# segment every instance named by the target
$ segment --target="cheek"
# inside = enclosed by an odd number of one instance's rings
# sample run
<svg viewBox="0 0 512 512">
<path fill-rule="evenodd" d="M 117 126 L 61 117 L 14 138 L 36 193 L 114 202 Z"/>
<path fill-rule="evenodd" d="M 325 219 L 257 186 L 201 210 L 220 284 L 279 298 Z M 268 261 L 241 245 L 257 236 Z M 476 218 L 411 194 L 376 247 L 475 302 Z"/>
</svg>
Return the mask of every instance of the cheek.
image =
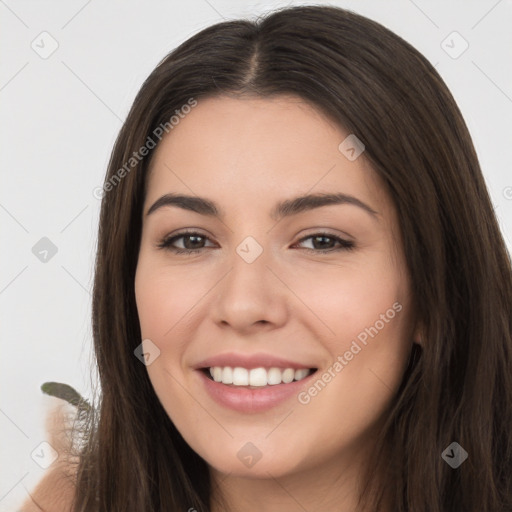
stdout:
<svg viewBox="0 0 512 512">
<path fill-rule="evenodd" d="M 185 429 L 189 423 L 194 421 L 193 414 L 189 417 L 188 412 L 194 412 L 194 402 L 188 393 L 184 391 L 184 370 L 182 366 L 182 357 L 188 342 L 187 332 L 191 332 L 190 319 L 190 312 L 204 293 L 196 286 L 191 286 L 191 278 L 175 268 L 164 268 L 142 254 L 139 261 L 135 278 L 135 292 L 142 339 L 150 339 L 160 350 L 159 356 L 146 368 L 155 393 L 169 416 L 179 429 Z"/>
<path fill-rule="evenodd" d="M 328 354 L 325 371 L 319 372 L 317 384 L 313 389 L 307 390 L 302 403 L 307 402 L 311 413 L 324 418 L 325 424 L 344 425 L 355 432 L 358 428 L 375 420 L 389 403 L 401 381 L 407 362 L 412 340 L 409 323 L 410 315 L 410 301 L 407 279 L 396 268 L 383 260 L 374 265 L 363 265 L 364 271 L 356 268 L 340 269 L 328 279 L 324 276 L 321 280 L 316 280 L 317 285 L 302 290 L 297 294 L 308 297 L 308 305 L 317 315 L 308 326 L 310 330 L 314 324 L 317 333 L 330 333 L 323 336 L 322 343 Z"/>
<path fill-rule="evenodd" d="M 308 426 L 310 430 L 323 439 L 322 448 L 311 455 L 319 458 L 326 457 L 343 447 L 356 446 L 374 438 L 376 425 L 382 420 L 387 409 L 391 406 L 403 376 L 411 343 L 407 335 L 406 311 L 404 305 L 389 301 L 375 301 L 354 318 L 340 313 L 335 328 L 338 335 L 327 347 L 332 361 L 317 374 L 317 378 L 298 396 L 299 406 L 295 419 L 303 418 L 308 425 L 308 418 L 315 418 L 315 424 Z M 288 430 L 283 429 L 283 441 L 293 436 L 293 425 L 287 425 Z M 385 321 L 379 316 L 383 312 Z"/>
<path fill-rule="evenodd" d="M 313 273 L 308 268 L 289 276 L 288 282 L 298 297 L 304 298 L 305 308 L 300 320 L 308 323 L 307 327 L 322 336 L 322 342 L 328 344 L 330 355 L 346 350 L 346 346 L 361 333 L 362 339 L 366 330 L 378 322 L 379 331 L 383 331 L 383 337 L 400 338 L 399 333 L 403 327 L 402 319 L 407 316 L 408 290 L 406 277 L 397 270 L 398 267 L 383 257 L 370 255 L 362 261 L 356 260 L 338 265 L 326 265 Z M 386 330 L 380 316 L 385 315 Z M 399 306 L 392 307 L 398 302 Z"/>
<path fill-rule="evenodd" d="M 333 329 L 337 334 L 329 342 L 328 349 L 332 362 L 318 378 L 323 381 L 308 390 L 304 400 L 310 399 L 311 413 L 317 415 L 333 425 L 342 425 L 346 436 L 356 435 L 363 426 L 369 426 L 379 419 L 391 402 L 401 382 L 407 363 L 412 341 L 409 325 L 409 298 L 396 287 L 391 286 L 372 291 L 355 289 L 345 309 L 332 309 Z"/>
<path fill-rule="evenodd" d="M 163 344 L 162 349 L 173 340 L 179 340 L 178 332 L 182 332 L 186 328 L 190 313 L 208 290 L 204 281 L 175 267 L 166 267 L 141 258 L 138 265 L 135 280 L 135 289 L 136 301 L 142 337 L 152 339 L 158 344 Z"/>
</svg>

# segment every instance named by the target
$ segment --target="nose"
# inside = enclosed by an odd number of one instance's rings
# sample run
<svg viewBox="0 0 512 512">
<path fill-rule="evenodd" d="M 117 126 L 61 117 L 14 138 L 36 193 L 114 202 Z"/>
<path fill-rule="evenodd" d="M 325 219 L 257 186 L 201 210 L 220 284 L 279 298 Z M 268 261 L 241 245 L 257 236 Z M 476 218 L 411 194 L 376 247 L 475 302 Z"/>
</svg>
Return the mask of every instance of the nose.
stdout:
<svg viewBox="0 0 512 512">
<path fill-rule="evenodd" d="M 278 328 L 286 323 L 290 310 L 290 291 L 277 276 L 278 272 L 265 251 L 252 261 L 243 251 L 240 245 L 230 261 L 230 269 L 219 284 L 215 297 L 213 309 L 213 319 L 215 323 L 224 329 L 228 326 L 242 334 L 248 334 L 254 331 Z"/>
</svg>

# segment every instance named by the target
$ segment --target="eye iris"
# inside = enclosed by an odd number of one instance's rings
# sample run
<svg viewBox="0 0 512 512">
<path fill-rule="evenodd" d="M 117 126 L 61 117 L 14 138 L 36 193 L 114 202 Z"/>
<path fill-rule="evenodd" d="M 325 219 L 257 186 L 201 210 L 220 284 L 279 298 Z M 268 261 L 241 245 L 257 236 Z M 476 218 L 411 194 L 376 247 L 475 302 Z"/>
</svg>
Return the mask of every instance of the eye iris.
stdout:
<svg viewBox="0 0 512 512">
<path fill-rule="evenodd" d="M 317 241 L 319 240 L 323 240 L 323 241 L 327 240 L 332 242 L 332 238 L 327 236 L 317 236 L 313 237 L 313 246 L 316 248 L 318 248 L 316 244 Z M 326 247 L 321 244 L 320 245 L 320 249 L 325 249 Z"/>
<path fill-rule="evenodd" d="M 185 248 L 190 249 L 194 249 L 199 248 L 194 245 L 194 242 L 192 242 L 192 247 L 189 246 L 191 245 L 187 243 L 187 240 L 194 239 L 196 244 L 198 243 L 201 244 L 203 238 L 202 236 L 194 235 L 185 235 L 183 238 Z"/>
</svg>

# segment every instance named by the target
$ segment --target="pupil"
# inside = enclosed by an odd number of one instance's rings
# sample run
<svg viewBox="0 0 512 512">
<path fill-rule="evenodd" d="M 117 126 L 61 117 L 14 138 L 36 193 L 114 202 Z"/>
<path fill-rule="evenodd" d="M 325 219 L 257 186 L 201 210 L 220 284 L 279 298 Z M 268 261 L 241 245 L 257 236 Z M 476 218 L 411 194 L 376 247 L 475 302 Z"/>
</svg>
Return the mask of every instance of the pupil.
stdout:
<svg viewBox="0 0 512 512">
<path fill-rule="evenodd" d="M 316 248 L 315 242 L 319 240 L 331 240 L 330 237 L 322 236 L 318 236 L 314 238 L 314 245 Z M 322 247 L 320 248 L 324 248 L 326 247 Z"/>
<path fill-rule="evenodd" d="M 202 237 L 201 236 L 189 235 L 185 238 L 185 241 L 192 239 L 195 239 L 195 243 L 198 243 L 197 241 L 199 240 L 199 244 Z M 189 244 L 185 243 L 185 247 L 190 248 L 197 248 L 194 246 L 194 242 L 192 242 L 193 247 L 189 247 L 187 246 L 191 244 Z"/>
</svg>

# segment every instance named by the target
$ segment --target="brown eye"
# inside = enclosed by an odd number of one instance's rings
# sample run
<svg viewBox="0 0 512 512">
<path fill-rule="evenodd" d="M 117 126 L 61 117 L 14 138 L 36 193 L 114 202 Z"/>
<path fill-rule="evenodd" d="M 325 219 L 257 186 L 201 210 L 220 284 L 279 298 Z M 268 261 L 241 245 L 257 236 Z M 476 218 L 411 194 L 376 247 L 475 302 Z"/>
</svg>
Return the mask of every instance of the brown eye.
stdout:
<svg viewBox="0 0 512 512">
<path fill-rule="evenodd" d="M 337 236 L 326 233 L 316 233 L 318 234 L 311 235 L 301 239 L 299 243 L 302 243 L 307 240 L 312 240 L 312 248 L 303 247 L 308 251 L 324 253 L 342 250 L 349 250 L 354 249 L 355 245 L 353 242 L 345 240 Z M 339 247 L 333 247 L 337 243 Z"/>
<path fill-rule="evenodd" d="M 209 238 L 199 233 L 193 232 L 182 232 L 170 237 L 165 238 L 158 244 L 158 248 L 170 250 L 178 254 L 184 253 L 188 254 L 201 251 L 204 247 L 204 244 Z M 173 245 L 182 238 L 183 247 L 177 247 Z"/>
</svg>

